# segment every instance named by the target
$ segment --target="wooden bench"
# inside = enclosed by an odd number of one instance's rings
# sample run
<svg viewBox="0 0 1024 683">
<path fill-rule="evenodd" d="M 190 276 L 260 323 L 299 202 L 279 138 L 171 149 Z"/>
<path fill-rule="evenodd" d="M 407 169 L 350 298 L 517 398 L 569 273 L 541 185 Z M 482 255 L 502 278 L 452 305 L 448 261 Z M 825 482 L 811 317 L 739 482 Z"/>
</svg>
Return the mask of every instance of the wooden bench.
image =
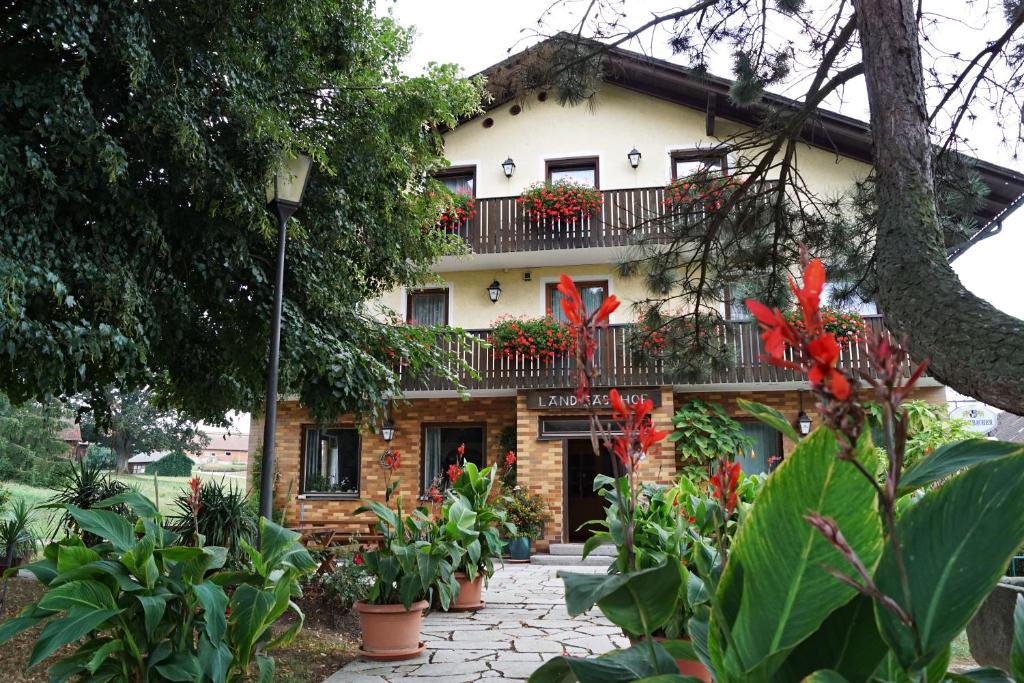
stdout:
<svg viewBox="0 0 1024 683">
<path fill-rule="evenodd" d="M 334 549 L 342 546 L 357 545 L 361 548 L 373 548 L 379 546 L 385 537 L 375 531 L 373 523 L 359 522 L 324 521 L 320 522 L 304 521 L 303 525 L 290 528 L 301 534 L 299 542 L 309 550 L 325 552 L 324 557 L 316 573 L 320 574 L 331 572 L 335 566 L 335 559 Z"/>
</svg>

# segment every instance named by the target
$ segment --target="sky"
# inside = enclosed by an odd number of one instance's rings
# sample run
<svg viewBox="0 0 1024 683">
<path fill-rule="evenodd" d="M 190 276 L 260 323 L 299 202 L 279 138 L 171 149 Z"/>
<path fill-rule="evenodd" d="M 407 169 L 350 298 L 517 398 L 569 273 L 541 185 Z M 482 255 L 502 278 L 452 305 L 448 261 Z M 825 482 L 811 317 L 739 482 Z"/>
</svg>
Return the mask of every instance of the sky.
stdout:
<svg viewBox="0 0 1024 683">
<path fill-rule="evenodd" d="M 403 66 L 407 74 L 419 73 L 428 62 L 458 63 L 469 76 L 508 56 L 510 47 L 515 53 L 537 40 L 530 32 L 537 30 L 537 20 L 555 0 L 380 0 L 378 11 L 391 13 L 402 25 L 415 27 L 417 33 L 411 53 Z M 1024 318 L 1024 270 L 1024 212 L 1023 208 L 1004 222 L 1002 233 L 981 242 L 954 262 L 954 268 L 969 289 L 998 308 L 1019 318 Z M 1024 165 L 986 134 L 995 127 L 982 123 L 971 133 L 977 154 L 986 160 L 1024 172 Z M 678 6 L 671 0 L 630 0 L 627 4 L 628 20 L 640 23 L 653 11 Z M 859 118 L 867 118 L 866 99 L 861 83 L 850 86 L 840 112 Z M 572 14 L 581 8 L 580 0 L 570 0 L 559 12 L 549 18 L 545 30 L 551 32 L 573 26 Z M 965 40 L 963 31 L 950 22 L 948 30 L 941 27 L 936 38 L 959 45 Z M 720 55 L 711 64 L 711 71 L 719 75 L 730 76 L 728 55 Z M 662 41 L 656 35 L 651 46 L 655 57 L 673 59 Z"/>
</svg>

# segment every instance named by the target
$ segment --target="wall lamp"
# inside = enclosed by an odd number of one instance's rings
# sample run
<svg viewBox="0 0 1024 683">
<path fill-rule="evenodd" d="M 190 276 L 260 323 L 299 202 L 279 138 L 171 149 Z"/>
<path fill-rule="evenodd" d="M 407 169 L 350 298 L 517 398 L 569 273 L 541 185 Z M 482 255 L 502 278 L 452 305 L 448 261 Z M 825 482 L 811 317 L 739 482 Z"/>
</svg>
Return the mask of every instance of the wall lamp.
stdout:
<svg viewBox="0 0 1024 683">
<path fill-rule="evenodd" d="M 492 303 L 497 303 L 500 297 L 502 290 L 499 281 L 495 280 L 487 287 L 488 296 Z"/>
<path fill-rule="evenodd" d="M 627 155 L 627 157 L 632 168 L 634 169 L 638 168 L 642 155 L 643 154 L 634 147 Z"/>
<path fill-rule="evenodd" d="M 516 165 L 510 156 L 501 164 L 503 171 L 506 178 L 511 178 L 514 172 Z"/>
</svg>

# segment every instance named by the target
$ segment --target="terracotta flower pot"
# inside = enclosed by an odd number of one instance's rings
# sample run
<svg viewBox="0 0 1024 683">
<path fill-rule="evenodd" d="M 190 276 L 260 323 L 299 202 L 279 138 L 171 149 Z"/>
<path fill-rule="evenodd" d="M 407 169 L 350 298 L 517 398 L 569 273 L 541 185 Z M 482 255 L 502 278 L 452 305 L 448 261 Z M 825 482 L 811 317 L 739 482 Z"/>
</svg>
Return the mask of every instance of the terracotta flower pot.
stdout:
<svg viewBox="0 0 1024 683">
<path fill-rule="evenodd" d="M 675 661 L 680 674 L 684 676 L 688 676 L 696 678 L 706 683 L 712 683 L 713 680 L 709 671 L 701 662 L 693 660 L 676 659 Z M 654 639 L 659 642 L 664 642 L 668 639 L 663 636 L 654 635 Z M 635 643 L 643 641 L 645 637 L 641 636 L 637 638 L 630 637 L 631 642 Z M 685 636 L 678 639 L 679 640 L 690 641 L 689 636 Z"/>
<path fill-rule="evenodd" d="M 360 655 L 368 659 L 382 661 L 404 660 L 414 658 L 423 652 L 426 646 L 420 639 L 420 631 L 423 613 L 428 606 L 428 602 L 424 600 L 413 603 L 407 611 L 403 605 L 373 605 L 361 600 L 354 605 L 359 614 L 362 633 L 362 644 L 359 650 Z"/>
<path fill-rule="evenodd" d="M 448 610 L 451 611 L 470 611 L 482 609 L 485 605 L 481 598 L 482 592 L 483 575 L 479 573 L 474 581 L 469 581 L 468 576 L 462 572 L 456 572 L 455 577 L 459 584 L 459 590 L 455 601 Z"/>
</svg>

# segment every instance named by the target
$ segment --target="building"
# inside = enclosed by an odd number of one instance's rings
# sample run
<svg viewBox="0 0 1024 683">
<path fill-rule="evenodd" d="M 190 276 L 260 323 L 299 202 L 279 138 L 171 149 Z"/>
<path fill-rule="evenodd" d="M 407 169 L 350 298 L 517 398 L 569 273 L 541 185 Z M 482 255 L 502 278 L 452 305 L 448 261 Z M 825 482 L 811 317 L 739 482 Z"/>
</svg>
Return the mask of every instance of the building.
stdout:
<svg viewBox="0 0 1024 683">
<path fill-rule="evenodd" d="M 207 429 L 205 433 L 209 442 L 201 448 L 197 449 L 199 453 L 198 458 L 201 464 L 217 463 L 222 464 L 235 464 L 244 465 L 248 463 L 249 445 L 249 435 L 242 433 L 233 433 L 220 430 Z"/>
<path fill-rule="evenodd" d="M 66 420 L 64 425 L 57 434 L 57 438 L 62 441 L 67 445 L 66 458 L 77 460 L 81 460 L 85 455 L 88 447 L 88 443 L 82 440 L 80 425 L 74 421 Z"/>
<path fill-rule="evenodd" d="M 446 154 L 452 165 L 442 178 L 448 186 L 475 195 L 477 215 L 459 229 L 473 256 L 445 258 L 435 266 L 442 283 L 422 290 L 389 292 L 381 301 L 409 321 L 449 324 L 471 330 L 482 342 L 499 316 L 539 316 L 558 309 L 554 284 L 562 272 L 572 276 L 593 301 L 614 294 L 624 301 L 602 341 L 602 395 L 613 385 L 629 396 L 655 401 L 654 425 L 667 429 L 676 407 L 693 398 L 717 402 L 740 420 L 756 444 L 756 458 L 743 463 L 748 470 L 764 470 L 768 460 L 793 448 L 778 432 L 746 418 L 736 407 L 739 396 L 772 405 L 795 422 L 803 407 L 806 382 L 799 376 L 764 363 L 755 324 L 734 312 L 722 332 L 735 353 L 736 366 L 697 383 L 678 383 L 653 366 L 635 362 L 626 349 L 632 302 L 645 297 L 640 279 L 626 279 L 615 273 L 640 207 L 658 212 L 666 184 L 698 167 L 728 163 L 728 157 L 707 158 L 707 148 L 755 121 L 753 112 L 733 106 L 727 98 L 728 80 L 698 78 L 679 66 L 615 48 L 598 107 L 562 107 L 542 91 L 532 93 L 528 104 L 496 98 L 484 113 L 446 133 Z M 574 405 L 568 364 L 502 358 L 477 345 L 469 355 L 481 378 L 466 379 L 467 401 L 442 382 L 408 383 L 405 402 L 393 406 L 394 446 L 403 454 L 400 476 L 406 500 L 415 499 L 454 458 L 457 446 L 464 443 L 466 459 L 485 464 L 499 462 L 510 439 L 518 455 L 518 483 L 546 499 L 552 516 L 539 545 L 579 539 L 578 525 L 601 514 L 601 502 L 591 488 L 595 474 L 610 471 L 610 459 L 592 456 L 583 412 Z M 275 440 L 278 466 L 283 482 L 276 505 L 286 505 L 285 489 L 292 489 L 288 518 L 294 521 L 351 521 L 360 498 L 383 498 L 384 472 L 378 463 L 387 445 L 380 436 L 341 416 L 335 423 L 318 427 L 306 409 L 295 400 L 279 402 Z M 822 193 L 844 189 L 870 171 L 870 145 L 866 123 L 823 111 L 806 131 L 798 162 L 805 181 Z M 568 225 L 528 221 L 514 199 L 531 182 L 573 177 L 602 191 L 603 207 L 598 217 Z M 992 190 L 981 216 L 983 223 L 995 219 L 1024 192 L 1024 175 L 982 162 L 979 168 Z M 678 466 L 672 445 L 666 442 L 650 452 L 643 475 L 659 482 L 672 482 Z M 944 387 L 925 377 L 915 396 L 944 403 Z M 841 363 L 855 368 L 863 356 L 863 345 L 847 346 Z M 885 328 L 880 315 L 866 315 L 872 329 Z M 636 168 L 626 156 L 632 148 L 643 152 Z M 254 424 L 251 452 L 258 448 L 262 429 Z M 515 160 L 511 177 L 502 169 L 506 157 Z M 495 282 L 501 291 L 493 304 L 488 289 Z M 499 67 L 515 68 L 513 57 Z M 794 103 L 772 97 L 780 107 Z"/>
</svg>

